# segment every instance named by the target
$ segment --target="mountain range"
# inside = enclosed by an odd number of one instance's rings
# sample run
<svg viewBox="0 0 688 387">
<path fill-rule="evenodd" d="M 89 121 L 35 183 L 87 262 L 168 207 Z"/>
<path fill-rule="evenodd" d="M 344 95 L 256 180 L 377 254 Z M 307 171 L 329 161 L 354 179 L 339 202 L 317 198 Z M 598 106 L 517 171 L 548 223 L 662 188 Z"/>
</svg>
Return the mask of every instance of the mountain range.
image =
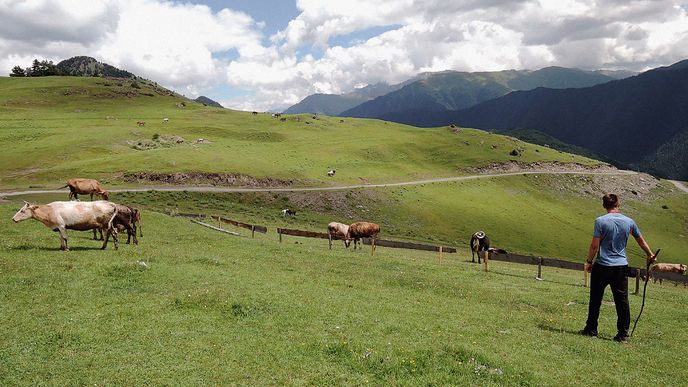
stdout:
<svg viewBox="0 0 688 387">
<path fill-rule="evenodd" d="M 350 93 L 338 95 L 328 94 L 313 94 L 283 112 L 288 114 L 303 113 L 314 113 L 365 118 L 379 118 L 419 126 L 425 126 L 425 116 L 437 111 L 455 110 L 468 107 L 484 101 L 504 95 L 515 90 L 525 90 L 543 86 L 557 88 L 589 86 L 632 75 L 634 73 L 621 71 L 587 71 L 557 67 L 549 67 L 537 71 L 513 70 L 494 72 L 477 72 L 473 73 L 452 71 L 422 73 L 399 84 L 391 85 L 380 83 L 357 89 Z M 407 119 L 409 110 L 416 113 Z M 405 120 L 397 119 L 398 115 Z"/>
<path fill-rule="evenodd" d="M 513 92 L 466 109 L 437 113 L 429 124 L 433 126 L 453 123 L 458 125 L 517 134 L 516 130 L 526 130 L 540 132 L 566 143 L 581 147 L 602 155 L 625 167 L 644 170 L 659 176 L 684 180 L 688 179 L 688 59 L 670 66 L 654 69 L 632 77 L 584 88 L 572 89 L 537 88 L 533 90 Z"/>
</svg>

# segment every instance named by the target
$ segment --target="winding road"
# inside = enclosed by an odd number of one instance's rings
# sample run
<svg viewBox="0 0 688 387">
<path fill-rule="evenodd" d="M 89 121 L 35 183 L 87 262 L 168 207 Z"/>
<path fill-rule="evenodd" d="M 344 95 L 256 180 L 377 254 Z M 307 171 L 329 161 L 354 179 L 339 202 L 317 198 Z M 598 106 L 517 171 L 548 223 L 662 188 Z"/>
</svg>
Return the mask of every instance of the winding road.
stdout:
<svg viewBox="0 0 688 387">
<path fill-rule="evenodd" d="M 428 184 L 432 183 L 461 181 L 477 179 L 522 175 L 552 174 L 565 175 L 634 175 L 638 172 L 624 170 L 606 171 L 562 171 L 540 170 L 530 170 L 526 171 L 469 175 L 409 181 L 392 183 L 372 184 L 362 184 L 327 187 L 280 187 L 254 188 L 199 186 L 147 186 L 132 188 L 113 189 L 109 192 L 135 192 L 156 191 L 179 192 L 183 191 L 192 192 L 215 193 L 236 193 L 259 192 L 300 192 L 323 191 L 334 191 L 364 188 L 378 188 Z M 56 190 L 35 190 L 0 192 L 0 197 L 7 197 L 38 194 L 67 193 L 66 188 Z M 688 188 L 676 181 L 671 181 L 678 188 L 688 193 Z"/>
</svg>

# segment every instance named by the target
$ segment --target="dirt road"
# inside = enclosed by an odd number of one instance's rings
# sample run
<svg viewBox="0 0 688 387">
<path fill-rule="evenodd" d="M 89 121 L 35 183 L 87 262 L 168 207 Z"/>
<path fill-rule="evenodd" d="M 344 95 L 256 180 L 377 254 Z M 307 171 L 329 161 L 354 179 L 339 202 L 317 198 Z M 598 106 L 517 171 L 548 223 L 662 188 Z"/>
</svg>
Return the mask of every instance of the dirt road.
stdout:
<svg viewBox="0 0 688 387">
<path fill-rule="evenodd" d="M 266 188 L 217 187 L 211 186 L 145 186 L 133 188 L 113 189 L 109 192 L 143 192 L 153 190 L 157 191 L 178 192 L 182 191 L 195 192 L 222 193 L 263 192 L 299 192 L 348 190 L 362 188 L 378 188 L 426 184 L 444 182 L 449 182 L 488 178 L 495 178 L 518 175 L 554 174 L 565 175 L 632 175 L 637 173 L 633 171 L 618 170 L 610 171 L 550 171 L 546 170 L 536 171 L 530 170 L 515 172 L 486 174 L 470 175 L 400 182 L 379 184 L 362 184 L 326 187 L 294 187 L 286 188 L 282 187 Z M 0 197 L 8 197 L 35 194 L 68 193 L 66 189 L 58 190 L 36 190 L 20 191 L 0 192 Z M 678 188 L 688 192 L 688 188 L 677 182 L 672 181 Z"/>
</svg>

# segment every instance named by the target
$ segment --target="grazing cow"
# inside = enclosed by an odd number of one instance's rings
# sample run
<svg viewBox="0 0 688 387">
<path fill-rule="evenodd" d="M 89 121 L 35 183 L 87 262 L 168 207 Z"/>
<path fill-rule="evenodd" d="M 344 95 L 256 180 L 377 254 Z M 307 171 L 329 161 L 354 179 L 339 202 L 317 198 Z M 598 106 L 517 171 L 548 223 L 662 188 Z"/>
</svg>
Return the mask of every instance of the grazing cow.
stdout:
<svg viewBox="0 0 688 387">
<path fill-rule="evenodd" d="M 94 229 L 107 229 L 107 237 L 101 249 L 105 249 L 110 235 L 113 236 L 115 248 L 118 249 L 117 229 L 112 225 L 117 213 L 117 205 L 107 201 L 81 202 L 73 201 L 59 201 L 41 205 L 32 205 L 27 202 L 12 218 L 15 223 L 32 218 L 38 220 L 50 229 L 59 233 L 62 250 L 69 251 L 66 229 L 83 231 Z"/>
<path fill-rule="evenodd" d="M 258 112 L 254 111 L 252 111 L 252 115 L 258 115 Z"/>
<path fill-rule="evenodd" d="M 137 121 L 137 125 L 140 126 L 145 126 L 145 121 Z"/>
<path fill-rule="evenodd" d="M 478 263 L 481 263 L 480 251 L 488 251 L 490 247 L 490 243 L 489 239 L 483 231 L 478 231 L 471 236 L 470 242 L 470 246 L 472 254 L 472 262 L 475 262 L 475 256 L 477 252 L 478 258 Z"/>
<path fill-rule="evenodd" d="M 163 117 L 163 123 L 165 124 L 169 123 L 169 118 L 165 117 L 164 119 Z"/>
<path fill-rule="evenodd" d="M 327 174 L 329 177 L 333 177 L 335 175 L 336 171 L 334 170 L 329 170 L 327 173 Z"/>
<path fill-rule="evenodd" d="M 348 248 L 350 244 L 350 241 L 346 239 L 347 234 L 349 229 L 348 225 L 336 222 L 329 223 L 327 228 L 328 232 L 329 248 L 332 249 L 332 239 L 339 239 L 343 240 L 345 248 Z"/>
<path fill-rule="evenodd" d="M 296 215 L 296 211 L 288 208 L 281 210 L 282 215 L 286 217 L 287 216 L 294 216 Z"/>
<path fill-rule="evenodd" d="M 663 272 L 676 273 L 680 274 L 685 275 L 688 267 L 684 264 L 662 263 L 655 263 L 650 269 L 651 272 L 649 277 L 653 278 L 652 273 L 657 272 Z M 656 282 L 657 278 L 654 278 L 654 282 Z M 661 277 L 659 280 L 661 284 Z"/>
<path fill-rule="evenodd" d="M 283 117 L 281 118 L 280 119 L 281 122 L 286 122 L 287 120 L 287 118 L 285 117 Z"/>
<path fill-rule="evenodd" d="M 96 194 L 100 195 L 104 200 L 109 200 L 109 192 L 104 189 L 97 180 L 91 179 L 87 179 L 77 178 L 75 179 L 70 179 L 65 186 L 59 188 L 69 187 L 70 191 L 69 200 L 78 199 L 78 194 L 90 194 L 91 201 L 93 199 L 93 195 Z"/>
<path fill-rule="evenodd" d="M 374 223 L 364 222 L 357 222 L 350 225 L 346 235 L 346 240 L 350 242 L 353 238 L 354 244 L 354 250 L 356 249 L 356 245 L 360 243 L 360 239 L 365 237 L 368 238 L 376 239 L 380 231 L 380 226 Z"/>
</svg>

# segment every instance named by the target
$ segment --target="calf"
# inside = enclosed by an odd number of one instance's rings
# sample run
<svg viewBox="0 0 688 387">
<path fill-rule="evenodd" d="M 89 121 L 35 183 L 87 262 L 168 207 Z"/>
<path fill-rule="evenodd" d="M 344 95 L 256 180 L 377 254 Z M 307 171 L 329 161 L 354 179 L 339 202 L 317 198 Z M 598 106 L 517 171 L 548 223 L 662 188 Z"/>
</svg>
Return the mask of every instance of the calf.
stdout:
<svg viewBox="0 0 688 387">
<path fill-rule="evenodd" d="M 348 248 L 351 242 L 345 238 L 349 229 L 348 225 L 336 222 L 329 223 L 327 228 L 328 232 L 329 248 L 332 249 L 332 239 L 342 239 L 346 248 Z"/>
<path fill-rule="evenodd" d="M 121 205 L 117 204 L 116 206 L 118 211 L 113 221 L 113 225 L 120 232 L 127 230 L 127 243 L 129 245 L 133 236 L 134 244 L 138 244 L 137 233 L 137 229 L 140 233 L 141 238 L 142 236 L 142 232 L 140 224 L 140 212 L 137 210 L 125 205 Z M 100 240 L 104 240 L 103 235 L 103 229 L 99 229 L 100 235 Z M 98 240 L 96 236 L 96 231 L 94 228 L 94 240 Z"/>
<path fill-rule="evenodd" d="M 137 125 L 140 126 L 145 126 L 145 121 L 137 121 Z"/>
<path fill-rule="evenodd" d="M 286 217 L 287 216 L 294 216 L 296 215 L 296 211 L 288 208 L 281 210 L 282 215 Z"/>
<path fill-rule="evenodd" d="M 346 235 L 346 240 L 350 242 L 353 238 L 354 244 L 354 250 L 356 249 L 356 245 L 360 243 L 360 238 L 369 238 L 376 239 L 380 231 L 380 226 L 374 223 L 364 222 L 357 222 L 350 225 Z"/>
<path fill-rule="evenodd" d="M 113 226 L 113 222 L 117 214 L 117 205 L 108 201 L 78 202 L 72 201 L 62 202 L 58 201 L 42 205 L 32 205 L 27 202 L 12 218 L 15 223 L 32 218 L 38 220 L 50 229 L 59 233 L 62 250 L 69 251 L 66 229 L 82 231 L 96 229 L 107 229 L 107 236 L 101 249 L 105 249 L 110 235 L 113 236 L 115 249 L 118 248 L 117 230 Z"/>
<path fill-rule="evenodd" d="M 90 194 L 91 201 L 93 199 L 93 195 L 96 194 L 100 195 L 104 200 L 109 200 L 109 192 L 105 190 L 97 180 L 91 179 L 75 178 L 77 179 L 70 179 L 65 186 L 60 188 L 69 187 L 70 191 L 69 198 L 70 201 L 72 198 L 77 199 L 79 194 Z"/>
<path fill-rule="evenodd" d="M 329 170 L 327 173 L 327 174 L 329 177 L 333 177 L 335 175 L 336 171 L 334 170 Z"/>
</svg>

